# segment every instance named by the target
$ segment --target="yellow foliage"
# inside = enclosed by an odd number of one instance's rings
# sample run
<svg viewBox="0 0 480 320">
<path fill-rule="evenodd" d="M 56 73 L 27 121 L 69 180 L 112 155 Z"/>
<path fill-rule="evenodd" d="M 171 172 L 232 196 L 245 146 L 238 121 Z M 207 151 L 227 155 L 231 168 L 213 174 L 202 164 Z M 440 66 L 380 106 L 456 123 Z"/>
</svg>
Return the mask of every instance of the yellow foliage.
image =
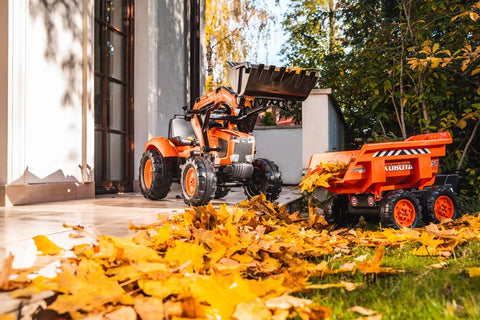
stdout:
<svg viewBox="0 0 480 320">
<path fill-rule="evenodd" d="M 479 238 L 480 218 L 466 215 L 459 219 L 417 229 L 369 231 L 340 229 L 333 231 L 327 226 L 297 213 L 290 214 L 276 204 L 270 203 L 261 195 L 232 207 L 222 206 L 217 210 L 212 206 L 192 208 L 161 223 L 155 222 L 151 226 L 133 227 L 138 231 L 134 237 L 124 238 L 100 236 L 97 244 L 74 246 L 75 257 L 62 260 L 60 273 L 52 279 L 39 276 L 12 293 L 12 297 L 26 297 L 49 289 L 59 294 L 49 308 L 61 313 L 68 312 L 74 318 L 79 316 L 140 318 L 145 320 L 166 318 L 201 319 L 209 318 L 236 319 L 285 319 L 297 316 L 304 319 L 327 319 L 331 313 L 329 309 L 321 306 L 308 299 L 294 298 L 290 293 L 315 289 L 320 290 L 354 290 L 363 284 L 347 282 L 315 284 L 308 283 L 311 278 L 338 273 L 389 274 L 403 271 L 380 265 L 389 246 L 397 247 L 409 243 L 417 245 L 416 254 L 438 254 L 444 256 L 452 254 L 457 246 L 467 241 Z M 370 261 L 366 256 L 353 257 L 351 247 L 379 247 Z M 330 262 L 333 255 L 344 255 L 342 265 L 334 268 Z M 469 268 L 470 277 L 480 276 L 480 268 Z M 47 245 L 45 251 L 50 252 L 50 243 L 43 240 Z M 336 170 L 326 164 L 326 170 Z M 312 207 L 311 214 L 317 213 Z"/>
<path fill-rule="evenodd" d="M 480 267 L 473 267 L 471 268 L 467 268 L 467 270 L 469 274 L 470 277 L 480 277 Z"/>
<path fill-rule="evenodd" d="M 58 255 L 62 253 L 63 249 L 55 244 L 49 239 L 46 236 L 42 235 L 38 235 L 34 237 L 33 238 L 33 239 L 37 248 L 37 250 L 41 252 L 41 255 Z"/>
<path fill-rule="evenodd" d="M 346 171 L 348 167 L 349 163 L 337 162 L 329 162 L 323 161 L 307 175 L 303 177 L 300 183 L 301 191 L 305 191 L 312 192 L 317 187 L 326 188 L 330 187 L 329 182 L 341 179 Z"/>
</svg>

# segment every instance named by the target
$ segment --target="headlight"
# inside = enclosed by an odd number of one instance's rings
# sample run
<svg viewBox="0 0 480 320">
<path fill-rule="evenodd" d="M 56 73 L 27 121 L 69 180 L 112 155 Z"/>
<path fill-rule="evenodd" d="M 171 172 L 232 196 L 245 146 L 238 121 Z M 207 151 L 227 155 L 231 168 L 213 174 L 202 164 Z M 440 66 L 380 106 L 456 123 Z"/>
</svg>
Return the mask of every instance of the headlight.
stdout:
<svg viewBox="0 0 480 320">
<path fill-rule="evenodd" d="M 247 163 L 251 163 L 253 160 L 253 156 L 251 155 L 245 155 L 245 160 Z"/>
<path fill-rule="evenodd" d="M 237 163 L 239 160 L 239 155 L 237 154 L 233 154 L 229 156 L 230 161 L 233 163 Z"/>
</svg>

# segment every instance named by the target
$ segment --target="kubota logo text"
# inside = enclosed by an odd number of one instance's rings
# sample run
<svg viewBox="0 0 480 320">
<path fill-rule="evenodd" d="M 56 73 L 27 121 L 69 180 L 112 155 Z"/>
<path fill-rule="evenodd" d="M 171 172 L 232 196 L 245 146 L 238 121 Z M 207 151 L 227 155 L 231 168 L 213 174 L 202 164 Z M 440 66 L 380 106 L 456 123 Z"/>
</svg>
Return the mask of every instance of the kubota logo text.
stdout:
<svg viewBox="0 0 480 320">
<path fill-rule="evenodd" d="M 395 164 L 385 165 L 385 168 L 386 172 L 392 172 L 399 171 L 412 170 L 413 168 L 413 166 L 409 163 L 398 163 L 400 164 Z"/>
</svg>

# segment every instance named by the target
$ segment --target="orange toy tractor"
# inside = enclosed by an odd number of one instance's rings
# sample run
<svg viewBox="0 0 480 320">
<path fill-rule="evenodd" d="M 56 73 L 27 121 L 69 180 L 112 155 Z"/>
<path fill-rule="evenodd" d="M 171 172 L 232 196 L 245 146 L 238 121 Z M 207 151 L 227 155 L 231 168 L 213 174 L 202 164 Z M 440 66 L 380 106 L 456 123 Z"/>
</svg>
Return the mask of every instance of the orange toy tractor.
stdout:
<svg viewBox="0 0 480 320">
<path fill-rule="evenodd" d="M 454 220 L 459 216 L 459 202 L 456 196 L 459 180 L 459 175 L 437 175 L 439 167 L 439 159 L 445 155 L 445 145 L 453 142 L 449 132 L 436 133 L 413 136 L 401 142 L 375 143 L 366 144 L 359 150 L 315 154 L 310 158 L 309 173 L 323 162 L 338 162 L 349 163 L 348 167 L 341 180 L 328 182 L 331 186 L 325 189 L 336 194 L 325 203 L 324 213 L 327 221 L 338 226 L 344 226 L 350 223 L 360 215 L 380 215 L 381 222 L 384 227 L 403 228 L 415 228 L 422 219 L 422 213 L 425 221 L 437 223 L 446 218 Z"/>
<path fill-rule="evenodd" d="M 192 109 L 184 108 L 184 114 L 176 116 L 170 120 L 168 137 L 154 137 L 147 142 L 140 163 L 139 181 L 142 194 L 148 199 L 159 200 L 167 196 L 172 182 L 180 182 L 182 189 L 182 194 L 186 204 L 195 206 L 204 205 L 214 198 L 225 197 L 232 187 L 243 186 L 248 198 L 263 192 L 269 200 L 276 200 L 281 192 L 282 184 L 281 174 L 278 167 L 273 161 L 261 158 L 254 160 L 255 148 L 255 138 L 251 134 L 257 120 L 258 114 L 271 107 L 290 108 L 298 101 L 305 100 L 318 79 L 318 74 L 314 72 L 308 73 L 304 70 L 292 70 L 270 66 L 228 62 L 230 83 L 232 88 L 221 87 L 197 99 Z"/>
</svg>

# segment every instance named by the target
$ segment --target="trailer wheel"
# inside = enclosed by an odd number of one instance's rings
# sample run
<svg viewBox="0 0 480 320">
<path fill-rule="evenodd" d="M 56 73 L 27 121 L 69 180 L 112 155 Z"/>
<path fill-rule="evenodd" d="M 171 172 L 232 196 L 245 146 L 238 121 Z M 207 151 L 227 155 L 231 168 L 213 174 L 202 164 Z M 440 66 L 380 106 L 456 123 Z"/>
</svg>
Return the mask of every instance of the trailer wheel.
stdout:
<svg viewBox="0 0 480 320">
<path fill-rule="evenodd" d="M 225 187 L 217 187 L 214 198 L 217 199 L 223 198 L 224 197 L 230 192 L 231 188 Z"/>
<path fill-rule="evenodd" d="M 213 199 L 216 189 L 216 177 L 215 170 L 210 161 L 204 158 L 188 158 L 182 167 L 181 174 L 181 179 L 182 193 L 184 201 L 187 205 L 197 206 L 206 205 Z"/>
<path fill-rule="evenodd" d="M 445 186 L 434 186 L 427 193 L 425 206 L 426 212 L 425 218 L 426 222 L 440 223 L 444 219 L 450 219 L 454 220 L 458 218 L 459 212 L 459 201 L 456 195 L 453 190 L 449 187 Z"/>
<path fill-rule="evenodd" d="M 421 207 L 419 199 L 412 193 L 404 190 L 389 191 L 381 202 L 381 208 L 380 215 L 382 227 L 399 229 L 404 227 L 412 229 L 418 226 L 421 220 Z"/>
<path fill-rule="evenodd" d="M 272 161 L 267 159 L 260 158 L 253 161 L 253 166 L 254 168 L 252 176 L 248 180 L 244 189 L 246 194 L 249 199 L 254 196 L 264 193 L 266 197 L 269 201 L 277 200 L 282 189 L 282 183 L 281 173 L 278 166 Z"/>
<path fill-rule="evenodd" d="M 348 204 L 349 200 L 347 195 L 342 194 L 338 194 L 333 196 L 328 199 L 325 205 L 324 212 L 324 216 L 326 221 L 330 224 L 334 225 L 338 227 L 346 227 L 356 222 L 359 216 L 348 213 Z"/>
<path fill-rule="evenodd" d="M 145 198 L 152 200 L 159 200 L 165 198 L 170 190 L 172 179 L 171 173 L 170 173 L 165 159 L 156 149 L 151 149 L 144 152 L 140 161 L 139 174 L 139 180 L 141 192 Z"/>
</svg>

